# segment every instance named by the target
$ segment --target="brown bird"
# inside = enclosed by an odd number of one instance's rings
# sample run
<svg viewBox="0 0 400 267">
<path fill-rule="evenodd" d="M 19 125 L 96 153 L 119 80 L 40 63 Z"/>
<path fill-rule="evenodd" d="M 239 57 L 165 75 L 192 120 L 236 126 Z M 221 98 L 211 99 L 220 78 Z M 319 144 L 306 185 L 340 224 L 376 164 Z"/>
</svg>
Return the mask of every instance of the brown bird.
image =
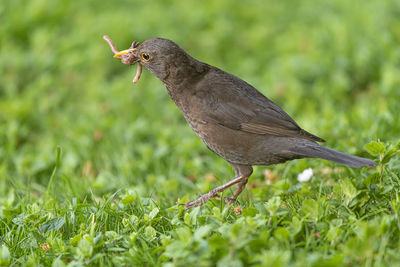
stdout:
<svg viewBox="0 0 400 267">
<path fill-rule="evenodd" d="M 175 43 L 167 39 L 157 38 L 147 40 L 141 44 L 134 42 L 130 48 L 119 52 L 108 36 L 103 36 L 114 52 L 116 58 L 121 58 L 122 63 L 131 65 L 138 62 L 138 70 L 133 83 L 137 82 L 140 76 L 142 65 L 163 82 L 170 96 L 182 113 L 186 120 L 198 136 L 207 146 L 211 150 L 226 160 L 233 168 L 235 172 L 235 178 L 229 182 L 216 188 L 194 200 L 185 204 L 188 209 L 204 204 L 211 198 L 219 198 L 219 193 L 231 186 L 237 184 L 237 188 L 232 197 L 224 200 L 229 203 L 233 203 L 245 187 L 249 177 L 253 173 L 252 165 L 270 165 L 301 158 L 319 158 L 332 161 L 352 167 L 376 166 L 375 162 L 371 160 L 346 154 L 320 145 L 316 142 L 324 142 L 324 140 L 304 130 L 286 113 L 278 106 L 249 84 L 235 76 L 193 58 Z"/>
</svg>

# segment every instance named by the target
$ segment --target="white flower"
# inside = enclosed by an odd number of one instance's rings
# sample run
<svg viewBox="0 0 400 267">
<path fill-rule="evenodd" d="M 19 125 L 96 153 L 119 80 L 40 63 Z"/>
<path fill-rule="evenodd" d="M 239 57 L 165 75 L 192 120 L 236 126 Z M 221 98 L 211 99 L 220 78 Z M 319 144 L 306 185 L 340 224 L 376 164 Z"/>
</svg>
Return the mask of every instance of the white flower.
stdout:
<svg viewBox="0 0 400 267">
<path fill-rule="evenodd" d="M 313 175 L 313 171 L 312 168 L 307 168 L 309 169 L 306 169 L 298 175 L 297 180 L 300 182 L 306 182 L 310 180 Z"/>
</svg>

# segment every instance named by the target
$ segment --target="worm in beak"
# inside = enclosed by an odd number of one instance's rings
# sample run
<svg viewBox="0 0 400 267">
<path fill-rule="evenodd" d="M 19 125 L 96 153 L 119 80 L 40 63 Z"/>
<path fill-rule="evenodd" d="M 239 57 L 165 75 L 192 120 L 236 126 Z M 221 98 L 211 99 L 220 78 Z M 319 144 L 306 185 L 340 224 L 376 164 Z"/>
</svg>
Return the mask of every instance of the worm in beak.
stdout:
<svg viewBox="0 0 400 267">
<path fill-rule="evenodd" d="M 112 40 L 106 35 L 102 37 L 108 44 L 114 54 L 113 58 L 119 58 L 123 64 L 132 65 L 136 63 L 138 64 L 136 74 L 132 82 L 137 83 L 141 75 L 142 71 L 142 67 L 139 61 L 139 59 L 135 54 L 135 52 L 139 44 L 138 42 L 134 41 L 129 49 L 118 51 L 118 50 Z"/>
</svg>

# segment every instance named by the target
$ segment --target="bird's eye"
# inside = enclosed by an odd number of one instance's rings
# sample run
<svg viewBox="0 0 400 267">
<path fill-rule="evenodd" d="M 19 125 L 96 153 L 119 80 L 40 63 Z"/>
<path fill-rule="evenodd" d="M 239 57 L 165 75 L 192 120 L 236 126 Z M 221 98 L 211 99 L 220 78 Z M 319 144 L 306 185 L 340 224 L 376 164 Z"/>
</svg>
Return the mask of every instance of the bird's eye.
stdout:
<svg viewBox="0 0 400 267">
<path fill-rule="evenodd" d="M 149 61 L 151 57 L 150 56 L 148 53 L 143 53 L 142 52 L 141 57 L 144 61 Z"/>
</svg>

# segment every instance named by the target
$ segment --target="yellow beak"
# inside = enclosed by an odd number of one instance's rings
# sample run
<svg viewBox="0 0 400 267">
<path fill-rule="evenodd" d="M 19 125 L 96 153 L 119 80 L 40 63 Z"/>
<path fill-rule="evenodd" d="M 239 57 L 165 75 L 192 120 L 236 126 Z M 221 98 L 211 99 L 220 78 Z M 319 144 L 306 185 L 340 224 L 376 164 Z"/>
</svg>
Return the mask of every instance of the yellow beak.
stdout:
<svg viewBox="0 0 400 267">
<path fill-rule="evenodd" d="M 136 48 L 130 48 L 132 49 L 128 49 L 120 51 L 112 56 L 115 58 L 121 58 L 123 54 L 124 55 L 128 54 L 136 50 Z"/>
</svg>

